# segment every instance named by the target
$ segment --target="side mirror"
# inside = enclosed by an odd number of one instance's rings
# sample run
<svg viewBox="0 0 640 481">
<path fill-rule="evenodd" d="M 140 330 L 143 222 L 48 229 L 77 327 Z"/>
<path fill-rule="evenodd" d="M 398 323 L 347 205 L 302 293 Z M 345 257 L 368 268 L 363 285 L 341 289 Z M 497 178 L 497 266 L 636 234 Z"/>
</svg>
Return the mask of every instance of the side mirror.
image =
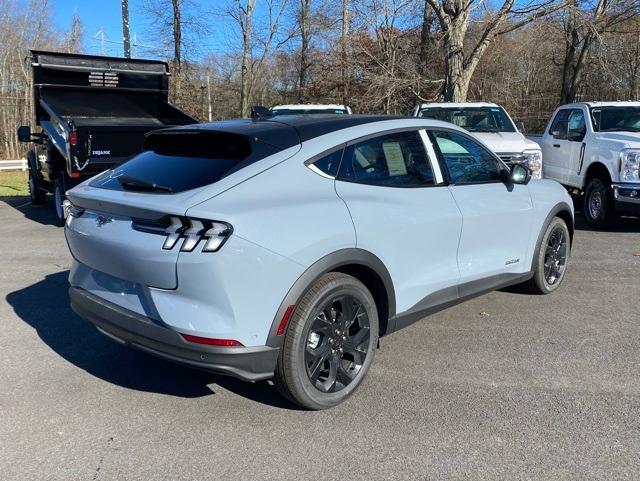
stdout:
<svg viewBox="0 0 640 481">
<path fill-rule="evenodd" d="M 31 140 L 31 133 L 30 126 L 19 126 L 17 130 L 17 137 L 20 142 L 30 142 Z"/>
<path fill-rule="evenodd" d="M 523 121 L 516 121 L 515 124 L 516 128 L 520 133 L 525 134 L 526 134 L 526 130 L 525 125 Z"/>
<path fill-rule="evenodd" d="M 519 184 L 524 185 L 528 184 L 531 179 L 532 173 L 528 166 L 522 163 L 515 163 L 511 166 L 510 177 L 510 182 L 513 184 Z"/>
</svg>

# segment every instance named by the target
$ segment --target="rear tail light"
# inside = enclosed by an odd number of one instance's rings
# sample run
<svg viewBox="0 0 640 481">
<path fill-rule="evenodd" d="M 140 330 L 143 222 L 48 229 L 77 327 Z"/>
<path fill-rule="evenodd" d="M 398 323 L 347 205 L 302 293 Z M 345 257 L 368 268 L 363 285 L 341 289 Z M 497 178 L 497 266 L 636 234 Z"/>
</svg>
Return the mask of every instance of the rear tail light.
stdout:
<svg viewBox="0 0 640 481">
<path fill-rule="evenodd" d="M 69 141 L 70 145 L 74 146 L 77 145 L 77 134 L 75 131 L 71 131 L 69 135 Z"/>
<path fill-rule="evenodd" d="M 165 250 L 171 250 L 182 241 L 180 250 L 184 252 L 191 252 L 204 240 L 202 252 L 215 252 L 221 248 L 233 231 L 232 226 L 226 223 L 222 222 L 199 219 L 185 218 L 174 216 L 169 216 L 157 221 L 138 220 L 134 220 L 133 224 L 133 228 L 141 231 L 165 235 L 166 236 L 162 247 Z"/>
<path fill-rule="evenodd" d="M 73 217 L 80 217 L 84 213 L 84 209 L 80 207 L 74 205 L 67 199 L 63 201 L 63 209 L 64 217 L 66 218 L 70 216 Z"/>
<path fill-rule="evenodd" d="M 181 335 L 186 341 L 194 343 L 209 345 L 213 346 L 230 347 L 241 347 L 244 345 L 238 341 L 230 339 L 224 339 L 210 338 L 197 336 L 181 333 Z"/>
</svg>

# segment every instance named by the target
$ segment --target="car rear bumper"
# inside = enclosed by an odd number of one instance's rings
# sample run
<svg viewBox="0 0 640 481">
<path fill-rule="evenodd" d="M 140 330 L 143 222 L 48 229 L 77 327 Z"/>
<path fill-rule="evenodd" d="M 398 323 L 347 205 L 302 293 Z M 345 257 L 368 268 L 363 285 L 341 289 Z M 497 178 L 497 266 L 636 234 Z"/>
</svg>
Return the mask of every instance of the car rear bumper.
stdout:
<svg viewBox="0 0 640 481">
<path fill-rule="evenodd" d="M 615 206 L 617 211 L 640 213 L 640 184 L 628 184 L 622 183 L 620 184 L 613 184 L 612 187 L 614 192 Z"/>
<path fill-rule="evenodd" d="M 163 326 L 146 317 L 102 299 L 80 288 L 70 287 L 69 294 L 72 308 L 77 314 L 93 323 L 99 331 L 120 343 L 168 360 L 193 367 L 236 377 L 246 381 L 256 381 L 272 377 L 276 365 L 279 349 L 266 346 L 252 347 L 217 347 L 192 343 L 183 339 L 179 332 Z"/>
</svg>

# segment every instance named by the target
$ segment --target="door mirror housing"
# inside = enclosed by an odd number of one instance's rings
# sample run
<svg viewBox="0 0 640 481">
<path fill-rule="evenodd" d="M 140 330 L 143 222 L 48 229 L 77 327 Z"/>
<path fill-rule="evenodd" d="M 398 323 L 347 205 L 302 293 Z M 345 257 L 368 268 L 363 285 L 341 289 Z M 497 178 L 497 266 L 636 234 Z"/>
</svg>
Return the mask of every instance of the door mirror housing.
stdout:
<svg viewBox="0 0 640 481">
<path fill-rule="evenodd" d="M 567 140 L 572 141 L 578 141 L 578 142 L 582 141 L 585 135 L 585 133 L 581 131 L 573 130 L 569 130 L 567 134 Z"/>
<path fill-rule="evenodd" d="M 525 125 L 523 121 L 516 121 L 515 124 L 516 129 L 521 133 L 524 134 L 526 134 L 526 130 Z"/>
<path fill-rule="evenodd" d="M 524 185 L 528 184 L 531 179 L 532 173 L 528 166 L 522 163 L 515 163 L 511 166 L 510 173 L 510 182 L 513 184 L 517 184 Z"/>
<path fill-rule="evenodd" d="M 17 137 L 20 142 L 30 142 L 31 140 L 31 133 L 30 126 L 19 126 L 17 130 Z"/>
</svg>

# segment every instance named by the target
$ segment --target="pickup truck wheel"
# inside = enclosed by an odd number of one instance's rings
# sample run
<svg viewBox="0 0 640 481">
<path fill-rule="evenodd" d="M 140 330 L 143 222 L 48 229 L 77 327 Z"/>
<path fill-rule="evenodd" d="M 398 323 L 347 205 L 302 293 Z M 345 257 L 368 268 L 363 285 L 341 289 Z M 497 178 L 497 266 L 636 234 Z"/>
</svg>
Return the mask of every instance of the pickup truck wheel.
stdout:
<svg viewBox="0 0 640 481">
<path fill-rule="evenodd" d="M 583 210 L 586 221 L 589 226 L 596 228 L 604 228 L 611 224 L 615 217 L 614 207 L 614 203 L 609 183 L 598 177 L 590 179 L 585 190 L 584 197 Z"/>
<path fill-rule="evenodd" d="M 32 204 L 36 205 L 41 204 L 45 202 L 46 192 L 40 187 L 40 183 L 35 177 L 31 169 L 29 169 L 28 176 L 28 184 L 30 199 Z"/>
<path fill-rule="evenodd" d="M 63 203 L 65 199 L 65 192 L 64 183 L 63 179 L 59 176 L 54 183 L 54 206 L 55 210 L 56 222 L 58 226 L 63 226 L 65 222 L 64 214 Z"/>
<path fill-rule="evenodd" d="M 527 286 L 531 292 L 539 294 L 548 294 L 556 290 L 560 285 L 564 277 L 570 252 L 570 236 L 568 228 L 564 220 L 556 216 L 548 225 L 542 238 L 540 244 L 536 250 L 536 257 L 534 260 L 534 276 L 529 282 Z"/>
<path fill-rule="evenodd" d="M 316 410 L 329 408 L 342 402 L 353 393 L 363 380 L 372 363 L 378 338 L 378 316 L 375 302 L 369 290 L 357 279 L 346 274 L 333 272 L 324 275 L 309 290 L 298 304 L 289 322 L 275 372 L 275 383 L 280 392 L 291 401 L 303 407 Z"/>
</svg>

